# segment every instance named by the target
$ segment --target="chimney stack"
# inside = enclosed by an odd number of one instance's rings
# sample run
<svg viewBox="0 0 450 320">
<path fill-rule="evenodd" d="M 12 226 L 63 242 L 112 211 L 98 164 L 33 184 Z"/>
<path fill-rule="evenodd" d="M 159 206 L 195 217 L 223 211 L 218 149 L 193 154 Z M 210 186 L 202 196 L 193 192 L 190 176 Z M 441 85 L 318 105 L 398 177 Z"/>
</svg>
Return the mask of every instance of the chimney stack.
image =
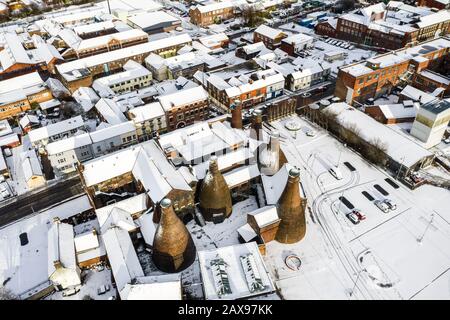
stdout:
<svg viewBox="0 0 450 320">
<path fill-rule="evenodd" d="M 262 127 L 263 123 L 262 116 L 262 111 L 258 109 L 253 112 L 252 131 L 252 138 L 253 138 L 258 141 L 261 141 L 263 137 L 262 134 Z"/>
<path fill-rule="evenodd" d="M 280 151 L 279 132 L 274 129 L 271 134 L 269 143 L 265 149 L 261 151 L 260 160 L 259 164 L 261 173 L 262 173 L 268 176 L 271 176 L 275 174 L 279 171 L 280 163 Z"/>
<path fill-rule="evenodd" d="M 305 201 L 301 198 L 299 185 L 300 179 L 300 173 L 298 169 L 290 169 L 287 183 L 278 202 L 278 211 L 281 221 L 275 238 L 279 243 L 290 244 L 295 243 L 303 239 L 306 233 L 305 206 Z"/>
<path fill-rule="evenodd" d="M 235 100 L 231 107 L 231 116 L 232 114 L 231 121 L 231 127 L 237 129 L 241 129 L 243 128 L 242 119 L 242 105 L 240 100 Z"/>
<path fill-rule="evenodd" d="M 161 217 L 159 224 L 157 227 L 153 243 L 153 251 L 152 255 L 153 261 L 157 268 L 163 272 L 172 273 L 179 272 L 187 268 L 194 262 L 196 255 L 196 249 L 191 236 L 185 225 L 182 222 L 175 213 L 170 199 L 166 198 L 160 202 Z"/>
<path fill-rule="evenodd" d="M 222 222 L 226 218 L 230 216 L 232 211 L 232 203 L 230 190 L 223 176 L 219 170 L 216 156 L 211 156 L 209 164 L 209 169 L 201 185 L 199 200 L 199 205 L 201 213 L 206 221 Z"/>
</svg>

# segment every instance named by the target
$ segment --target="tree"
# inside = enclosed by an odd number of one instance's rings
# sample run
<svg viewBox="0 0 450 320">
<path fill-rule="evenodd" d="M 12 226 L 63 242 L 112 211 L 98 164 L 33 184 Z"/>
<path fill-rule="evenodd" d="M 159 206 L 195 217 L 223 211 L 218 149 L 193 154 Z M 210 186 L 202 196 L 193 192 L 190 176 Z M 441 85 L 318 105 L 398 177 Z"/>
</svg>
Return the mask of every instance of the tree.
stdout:
<svg viewBox="0 0 450 320">
<path fill-rule="evenodd" d="M 265 12 L 254 10 L 256 9 L 252 6 L 248 6 L 244 8 L 242 12 L 243 24 L 249 27 L 254 27 L 264 22 L 264 18 L 266 14 Z"/>
<path fill-rule="evenodd" d="M 365 152 L 364 151 L 364 155 L 368 160 L 377 165 L 383 166 L 386 165 L 387 160 L 386 151 L 387 153 L 387 148 L 386 144 L 382 142 L 379 138 L 374 138 L 369 144 L 369 148 L 364 148 Z"/>
<path fill-rule="evenodd" d="M 3 287 L 0 287 L 0 300 L 20 300 L 19 297 L 14 294 L 9 290 Z"/>
</svg>

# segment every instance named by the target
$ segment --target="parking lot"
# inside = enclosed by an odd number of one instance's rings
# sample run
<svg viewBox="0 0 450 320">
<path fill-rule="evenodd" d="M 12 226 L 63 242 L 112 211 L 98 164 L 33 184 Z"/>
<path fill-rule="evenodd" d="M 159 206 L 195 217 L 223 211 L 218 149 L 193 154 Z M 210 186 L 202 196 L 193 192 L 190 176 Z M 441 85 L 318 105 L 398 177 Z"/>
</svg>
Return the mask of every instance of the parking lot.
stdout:
<svg viewBox="0 0 450 320">
<path fill-rule="evenodd" d="M 282 149 L 290 163 L 301 169 L 301 181 L 308 198 L 307 235 L 304 241 L 292 246 L 290 253 L 303 257 L 303 271 L 294 275 L 284 270 L 281 264 L 271 263 L 272 270 L 280 275 L 279 284 L 286 298 L 308 298 L 306 294 L 296 292 L 303 289 L 316 291 L 308 297 L 323 298 L 329 297 L 329 291 L 350 299 L 409 299 L 432 296 L 444 296 L 449 293 L 443 291 L 450 280 L 450 258 L 446 252 L 450 244 L 450 211 L 450 191 L 426 185 L 412 191 L 379 168 L 373 166 L 321 129 L 299 117 L 295 116 L 274 122 L 270 125 L 281 133 Z M 375 205 L 376 200 L 382 201 L 390 199 L 395 208 L 385 212 Z M 354 224 L 346 215 L 356 209 L 365 217 Z M 275 243 L 268 248 L 268 254 L 271 258 L 283 252 Z M 339 180 L 329 172 L 337 166 Z M 312 137 L 305 133 L 312 129 L 315 133 Z M 331 285 L 323 287 L 324 278 Z M 286 127 L 296 127 L 300 130 L 292 131 Z M 338 268 L 343 268 L 344 272 L 337 273 Z"/>
</svg>

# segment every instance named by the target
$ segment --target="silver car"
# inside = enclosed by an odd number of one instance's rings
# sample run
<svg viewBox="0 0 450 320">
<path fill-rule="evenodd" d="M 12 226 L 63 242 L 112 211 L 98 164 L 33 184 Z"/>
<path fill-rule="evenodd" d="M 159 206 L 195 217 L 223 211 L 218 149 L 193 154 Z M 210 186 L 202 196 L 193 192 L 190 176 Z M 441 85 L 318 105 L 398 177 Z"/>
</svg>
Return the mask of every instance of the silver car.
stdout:
<svg viewBox="0 0 450 320">
<path fill-rule="evenodd" d="M 385 213 L 388 213 L 389 211 L 389 206 L 383 201 L 379 200 L 375 200 L 374 203 L 379 209 Z"/>
<path fill-rule="evenodd" d="M 395 203 L 390 199 L 385 199 L 384 202 L 389 208 L 391 210 L 396 210 L 397 206 L 396 203 Z"/>
</svg>

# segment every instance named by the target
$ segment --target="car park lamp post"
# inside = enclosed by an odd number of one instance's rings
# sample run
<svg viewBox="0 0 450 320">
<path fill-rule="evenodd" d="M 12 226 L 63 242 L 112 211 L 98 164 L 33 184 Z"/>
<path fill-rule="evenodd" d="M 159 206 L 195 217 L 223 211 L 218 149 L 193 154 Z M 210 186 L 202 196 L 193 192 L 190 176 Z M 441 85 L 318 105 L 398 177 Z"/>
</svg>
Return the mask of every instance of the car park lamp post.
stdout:
<svg viewBox="0 0 450 320">
<path fill-rule="evenodd" d="M 335 167 L 339 167 L 340 165 L 341 158 L 343 150 L 343 149 L 347 147 L 347 145 L 345 142 L 343 145 L 344 148 L 340 148 L 339 156 L 337 166 Z"/>
<path fill-rule="evenodd" d="M 404 155 L 401 159 L 402 161 L 399 169 L 397 173 L 396 180 L 398 181 L 399 176 L 401 171 L 402 171 L 405 158 L 405 157 Z"/>
</svg>

